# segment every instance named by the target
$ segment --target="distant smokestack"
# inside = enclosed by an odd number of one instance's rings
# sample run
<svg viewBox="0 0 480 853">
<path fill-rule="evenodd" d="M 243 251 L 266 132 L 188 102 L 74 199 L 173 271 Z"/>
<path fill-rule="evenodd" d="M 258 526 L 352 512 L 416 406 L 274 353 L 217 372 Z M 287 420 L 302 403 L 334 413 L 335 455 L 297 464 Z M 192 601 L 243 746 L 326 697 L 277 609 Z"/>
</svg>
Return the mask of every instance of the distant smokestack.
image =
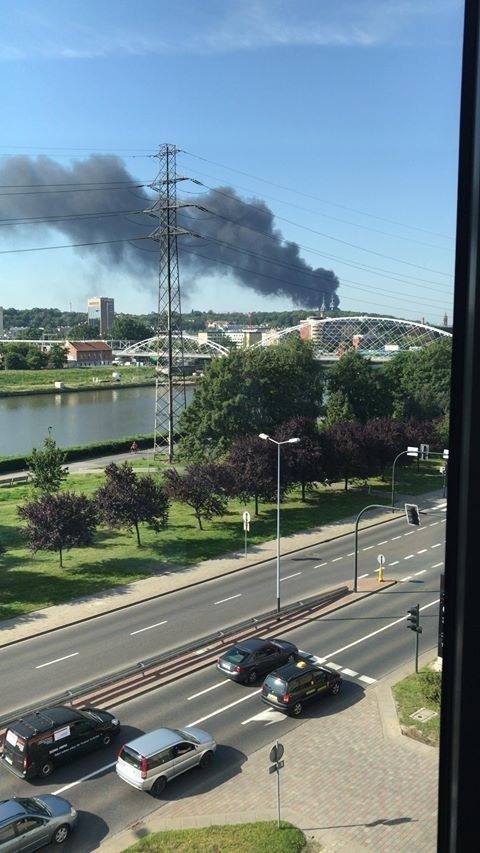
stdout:
<svg viewBox="0 0 480 853">
<path fill-rule="evenodd" d="M 128 171 L 120 158 L 112 155 L 94 155 L 66 167 L 45 156 L 32 159 L 23 155 L 7 158 L 0 168 L 0 181 L 5 191 L 0 197 L 0 219 L 4 220 L 1 234 L 23 228 L 13 220 L 39 218 L 39 224 L 26 226 L 29 235 L 35 234 L 40 245 L 46 242 L 46 230 L 57 230 L 73 243 L 100 243 L 104 241 L 119 241 L 79 248 L 77 252 L 85 256 L 93 256 L 111 271 L 113 265 L 138 278 L 139 286 L 154 289 L 158 257 L 153 244 L 146 240 L 132 244 L 129 239 L 149 235 L 155 224 L 149 216 L 130 212 L 145 210 L 152 203 L 152 195 Z M 178 223 L 204 239 L 189 236 L 178 238 L 183 288 L 191 287 L 199 276 L 215 276 L 221 286 L 228 289 L 230 278 L 262 295 L 286 295 L 295 305 L 311 308 L 323 304 L 336 308 L 340 302 L 336 291 L 340 283 L 333 271 L 312 267 L 301 258 L 297 243 L 285 241 L 279 229 L 274 226 L 274 214 L 262 199 L 250 199 L 246 205 L 232 187 L 225 186 L 204 193 L 196 200 L 210 212 L 205 213 L 188 208 L 179 212 Z"/>
</svg>

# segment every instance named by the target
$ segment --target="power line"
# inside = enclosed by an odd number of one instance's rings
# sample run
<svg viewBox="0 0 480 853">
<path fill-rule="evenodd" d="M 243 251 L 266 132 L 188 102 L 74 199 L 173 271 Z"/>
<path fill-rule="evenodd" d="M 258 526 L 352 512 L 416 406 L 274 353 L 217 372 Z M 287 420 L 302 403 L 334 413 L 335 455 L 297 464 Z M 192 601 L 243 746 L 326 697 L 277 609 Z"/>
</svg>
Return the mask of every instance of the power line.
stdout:
<svg viewBox="0 0 480 853">
<path fill-rule="evenodd" d="M 142 236 L 140 237 L 136 237 L 117 239 L 76 243 L 62 244 L 51 246 L 36 247 L 4 250 L 0 250 L 0 255 L 11 254 L 26 253 L 38 251 L 45 251 L 49 250 L 92 246 L 121 243 L 147 239 L 146 237 Z"/>
</svg>

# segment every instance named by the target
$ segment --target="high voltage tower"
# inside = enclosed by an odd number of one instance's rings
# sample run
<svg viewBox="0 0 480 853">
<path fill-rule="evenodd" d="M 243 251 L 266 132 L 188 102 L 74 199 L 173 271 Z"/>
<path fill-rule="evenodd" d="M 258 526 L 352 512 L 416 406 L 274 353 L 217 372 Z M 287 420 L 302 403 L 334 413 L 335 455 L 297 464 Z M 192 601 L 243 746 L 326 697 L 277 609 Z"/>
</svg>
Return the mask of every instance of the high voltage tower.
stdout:
<svg viewBox="0 0 480 853">
<path fill-rule="evenodd" d="M 157 337 L 156 382 L 154 424 L 154 455 L 165 451 L 171 463 L 174 453 L 174 431 L 179 416 L 186 406 L 184 353 L 177 237 L 184 235 L 199 236 L 177 225 L 177 210 L 187 206 L 200 206 L 177 201 L 177 182 L 189 179 L 176 173 L 176 156 L 179 150 L 175 145 L 163 144 L 155 156 L 158 160 L 158 172 L 150 187 L 157 192 L 157 200 L 144 212 L 157 219 L 158 224 L 149 236 L 159 244 L 159 269 Z"/>
</svg>

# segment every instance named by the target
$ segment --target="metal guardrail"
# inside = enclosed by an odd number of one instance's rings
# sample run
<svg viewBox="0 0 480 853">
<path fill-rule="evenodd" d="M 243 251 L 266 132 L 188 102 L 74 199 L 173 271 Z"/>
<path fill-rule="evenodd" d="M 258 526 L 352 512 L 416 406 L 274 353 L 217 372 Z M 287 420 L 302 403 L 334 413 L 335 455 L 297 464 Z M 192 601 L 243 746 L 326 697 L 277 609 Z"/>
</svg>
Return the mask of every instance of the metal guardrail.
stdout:
<svg viewBox="0 0 480 853">
<path fill-rule="evenodd" d="M 116 685 L 120 685 L 129 680 L 134 689 L 138 683 L 138 677 L 146 680 L 149 676 L 158 677 L 161 673 L 155 670 L 164 667 L 166 676 L 175 672 L 179 677 L 182 673 L 177 670 L 186 669 L 194 662 L 200 665 L 205 658 L 210 658 L 234 636 L 238 641 L 243 635 L 262 630 L 270 630 L 286 626 L 294 619 L 310 613 L 345 596 L 350 591 L 346 585 L 327 591 L 321 595 L 308 598 L 282 608 L 280 614 L 273 610 L 241 622 L 222 631 L 218 631 L 159 655 L 148 658 L 128 667 L 55 695 L 34 705 L 25 706 L 0 716 L 0 729 L 2 733 L 11 722 L 36 711 L 59 704 L 80 704 L 81 697 L 89 697 Z M 124 694 L 125 689 L 116 691 Z"/>
</svg>

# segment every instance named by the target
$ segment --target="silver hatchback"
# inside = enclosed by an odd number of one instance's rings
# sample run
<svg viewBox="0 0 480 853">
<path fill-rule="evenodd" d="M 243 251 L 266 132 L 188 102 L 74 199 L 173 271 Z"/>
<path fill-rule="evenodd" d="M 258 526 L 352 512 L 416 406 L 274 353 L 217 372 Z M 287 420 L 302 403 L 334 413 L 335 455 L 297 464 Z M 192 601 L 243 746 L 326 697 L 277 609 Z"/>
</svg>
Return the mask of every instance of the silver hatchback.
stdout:
<svg viewBox="0 0 480 853">
<path fill-rule="evenodd" d="M 119 752 L 115 770 L 120 778 L 137 789 L 148 791 L 157 798 L 162 792 L 168 781 L 196 766 L 205 768 L 211 764 L 216 748 L 216 742 L 209 733 L 195 727 L 187 727 L 183 729 L 172 729 L 162 728 L 146 734 L 122 746 Z"/>
</svg>

